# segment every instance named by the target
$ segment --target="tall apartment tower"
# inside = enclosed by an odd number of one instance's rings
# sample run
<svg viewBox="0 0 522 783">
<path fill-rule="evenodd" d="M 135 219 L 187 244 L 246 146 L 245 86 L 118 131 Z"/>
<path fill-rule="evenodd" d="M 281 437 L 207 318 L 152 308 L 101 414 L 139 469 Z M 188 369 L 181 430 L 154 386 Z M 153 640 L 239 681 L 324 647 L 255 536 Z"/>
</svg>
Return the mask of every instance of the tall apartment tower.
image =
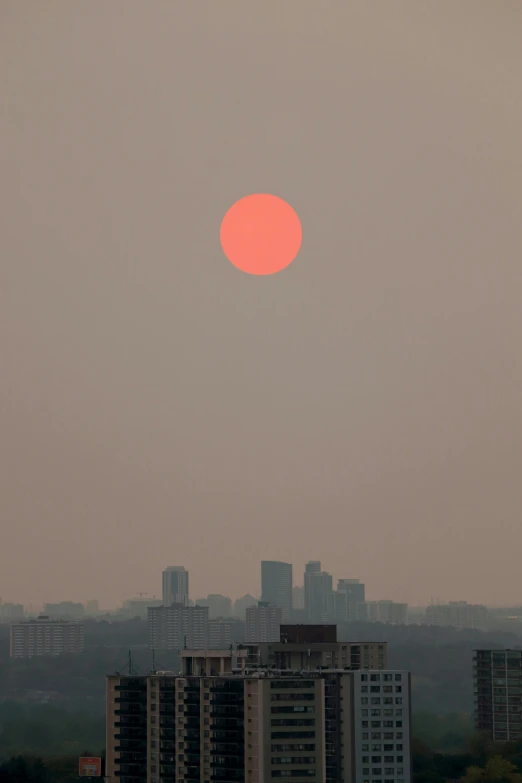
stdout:
<svg viewBox="0 0 522 783">
<path fill-rule="evenodd" d="M 473 664 L 474 696 L 475 704 L 475 726 L 478 732 L 486 735 L 493 742 L 521 741 L 522 735 L 522 650 L 494 650 L 482 649 L 474 651 Z"/>
<path fill-rule="evenodd" d="M 162 572 L 162 598 L 164 606 L 170 606 L 173 604 L 178 604 L 189 605 L 189 574 L 183 566 L 169 566 Z"/>
<path fill-rule="evenodd" d="M 276 642 L 280 640 L 280 627 L 283 621 L 283 610 L 279 607 L 273 605 L 266 602 L 259 602 L 258 606 L 247 608 L 246 613 L 245 638 L 245 643 Z"/>
<path fill-rule="evenodd" d="M 209 607 L 193 606 L 186 606 L 182 604 L 173 604 L 169 606 L 148 607 L 149 645 L 151 649 L 176 651 L 185 648 L 198 649 L 205 648 L 208 643 Z"/>
<path fill-rule="evenodd" d="M 323 622 L 328 618 L 329 602 L 329 597 L 333 590 L 333 582 L 332 575 L 324 571 L 314 572 L 309 573 L 305 587 L 305 596 L 308 600 L 307 607 L 306 605 L 308 621 L 319 623 Z"/>
<path fill-rule="evenodd" d="M 163 783 L 175 781 L 270 783 L 279 778 L 318 783 L 410 783 L 410 675 L 401 671 L 360 671 L 328 670 L 275 672 L 268 669 L 249 670 L 245 650 L 205 652 L 200 658 L 189 650 L 183 652 L 182 674 L 163 672 L 141 677 L 112 676 L 107 678 L 107 775 L 124 783 Z"/>
<path fill-rule="evenodd" d="M 292 610 L 292 588 L 293 584 L 291 564 L 277 561 L 261 561 L 261 601 L 272 604 L 281 608 L 283 613 L 283 622 L 289 622 Z"/>
<path fill-rule="evenodd" d="M 305 565 L 304 580 L 304 607 L 307 617 L 310 617 L 311 611 L 311 582 L 314 575 L 318 575 L 321 571 L 321 561 L 310 561 Z"/>
</svg>

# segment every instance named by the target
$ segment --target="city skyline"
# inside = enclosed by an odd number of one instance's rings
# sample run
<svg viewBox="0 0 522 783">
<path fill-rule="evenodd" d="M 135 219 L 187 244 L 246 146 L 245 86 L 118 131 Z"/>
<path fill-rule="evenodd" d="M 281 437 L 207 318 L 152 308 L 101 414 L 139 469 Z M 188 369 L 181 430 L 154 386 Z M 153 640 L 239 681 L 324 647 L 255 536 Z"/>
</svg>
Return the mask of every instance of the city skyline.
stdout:
<svg viewBox="0 0 522 783">
<path fill-rule="evenodd" d="M 169 3 L 103 3 L 87 14 L 77 2 L 32 3 L 3 0 L 0 33 L 2 210 L 0 216 L 0 416 L 1 420 L 0 511 L 4 543 L 0 549 L 1 595 L 25 602 L 96 598 L 111 605 L 146 589 L 159 595 L 158 575 L 168 562 L 184 562 L 192 577 L 192 595 L 246 593 L 256 588 L 259 561 L 276 557 L 297 566 L 314 556 L 340 577 L 353 570 L 368 585 L 369 595 L 413 603 L 454 596 L 476 603 L 512 603 L 519 593 L 520 477 L 522 462 L 521 264 L 522 104 L 519 86 L 521 4 L 486 2 L 386 4 L 361 2 Z M 303 227 L 303 242 L 297 260 L 276 276 L 256 277 L 240 273 L 222 254 L 219 231 L 226 210 L 246 193 L 274 193 L 293 206 Z M 485 580 L 493 562 L 503 563 L 493 579 Z"/>
</svg>

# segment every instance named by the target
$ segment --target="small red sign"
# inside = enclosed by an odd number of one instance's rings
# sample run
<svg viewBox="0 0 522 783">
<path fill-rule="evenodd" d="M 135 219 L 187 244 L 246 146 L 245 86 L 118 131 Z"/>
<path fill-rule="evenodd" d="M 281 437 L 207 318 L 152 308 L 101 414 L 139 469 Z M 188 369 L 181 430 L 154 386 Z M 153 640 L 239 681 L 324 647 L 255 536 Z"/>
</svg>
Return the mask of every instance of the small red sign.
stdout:
<svg viewBox="0 0 522 783">
<path fill-rule="evenodd" d="M 81 757 L 79 760 L 79 777 L 101 777 L 101 758 L 87 757 Z"/>
</svg>

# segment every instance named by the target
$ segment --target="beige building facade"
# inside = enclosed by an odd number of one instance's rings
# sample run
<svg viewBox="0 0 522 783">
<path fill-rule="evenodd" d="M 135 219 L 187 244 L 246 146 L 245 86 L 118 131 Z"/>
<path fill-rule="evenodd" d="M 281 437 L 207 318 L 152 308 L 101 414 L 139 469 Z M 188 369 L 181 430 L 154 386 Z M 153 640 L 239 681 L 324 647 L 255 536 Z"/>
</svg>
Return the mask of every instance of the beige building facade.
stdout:
<svg viewBox="0 0 522 783">
<path fill-rule="evenodd" d="M 270 783 L 284 777 L 300 783 L 409 783 L 411 776 L 409 758 L 410 717 L 409 676 L 406 672 L 338 669 L 287 671 L 251 667 L 251 652 L 245 649 L 234 651 L 183 651 L 181 673 L 160 672 L 142 677 L 110 676 L 107 681 L 107 776 L 118 778 L 123 783 L 163 783 L 175 781 Z"/>
</svg>

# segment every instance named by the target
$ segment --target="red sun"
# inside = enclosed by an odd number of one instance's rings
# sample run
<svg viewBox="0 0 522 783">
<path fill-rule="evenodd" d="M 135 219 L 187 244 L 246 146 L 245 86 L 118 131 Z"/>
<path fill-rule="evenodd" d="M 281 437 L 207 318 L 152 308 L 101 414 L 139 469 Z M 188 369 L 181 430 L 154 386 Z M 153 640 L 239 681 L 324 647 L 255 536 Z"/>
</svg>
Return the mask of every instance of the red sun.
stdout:
<svg viewBox="0 0 522 783">
<path fill-rule="evenodd" d="M 220 239 L 223 251 L 230 262 L 239 269 L 251 275 L 269 275 L 277 273 L 288 266 L 298 254 L 302 240 L 302 228 L 299 218 L 293 208 L 281 198 L 268 194 L 252 194 L 239 200 L 230 207 L 223 219 L 220 231 Z"/>
</svg>

